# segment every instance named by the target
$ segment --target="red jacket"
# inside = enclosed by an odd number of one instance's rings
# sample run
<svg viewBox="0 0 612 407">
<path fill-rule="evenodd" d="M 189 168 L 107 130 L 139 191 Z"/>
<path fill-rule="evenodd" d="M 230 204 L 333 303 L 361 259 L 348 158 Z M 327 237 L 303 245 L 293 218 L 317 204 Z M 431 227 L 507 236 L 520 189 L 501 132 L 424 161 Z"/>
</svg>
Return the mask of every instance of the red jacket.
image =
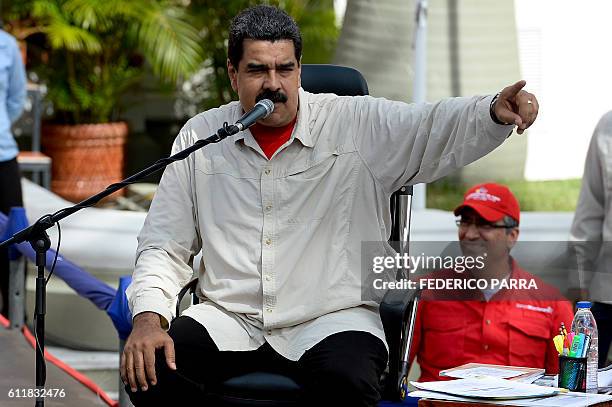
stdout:
<svg viewBox="0 0 612 407">
<path fill-rule="evenodd" d="M 487 302 L 483 297 L 479 300 L 432 300 L 432 290 L 423 290 L 419 304 L 410 360 L 416 356 L 421 369 L 420 381 L 443 380 L 438 375 L 439 371 L 472 362 L 529 367 L 545 368 L 548 374 L 558 373 L 558 354 L 551 339 L 557 334 L 562 320 L 569 329 L 573 318 L 572 305 L 562 297 L 558 290 L 520 268 L 513 259 L 511 279 L 534 279 L 538 287 L 537 291 L 523 292 L 501 289 Z"/>
</svg>

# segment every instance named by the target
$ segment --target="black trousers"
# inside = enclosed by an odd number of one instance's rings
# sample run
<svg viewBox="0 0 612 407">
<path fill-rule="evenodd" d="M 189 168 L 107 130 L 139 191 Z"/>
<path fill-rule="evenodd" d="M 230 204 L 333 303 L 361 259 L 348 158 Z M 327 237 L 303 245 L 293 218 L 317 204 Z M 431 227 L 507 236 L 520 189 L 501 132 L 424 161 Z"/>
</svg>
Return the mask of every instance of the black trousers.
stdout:
<svg viewBox="0 0 612 407">
<path fill-rule="evenodd" d="M 591 310 L 596 320 L 598 331 L 598 350 L 599 360 L 598 362 L 599 368 L 606 367 L 607 357 L 612 339 L 612 305 L 596 302 L 592 306 Z"/>
<path fill-rule="evenodd" d="M 302 386 L 307 405 L 318 406 L 335 405 L 374 407 L 380 399 L 380 377 L 387 364 L 387 351 L 381 340 L 369 333 L 357 331 L 342 332 L 329 336 L 310 349 L 296 362 L 277 354 L 267 342 L 257 350 L 236 352 L 219 350 L 203 326 L 191 318 L 182 316 L 172 323 L 169 333 L 174 341 L 177 371 L 168 369 L 162 350 L 156 353 L 156 371 L 158 382 L 156 386 L 149 386 L 148 390 L 132 392 L 127 385 L 126 389 L 134 406 L 159 406 L 184 405 L 215 406 L 207 395 L 228 378 L 256 371 L 263 371 L 286 375 Z"/>
<path fill-rule="evenodd" d="M 0 162 L 0 211 L 8 216 L 11 207 L 16 206 L 23 206 L 19 167 L 16 159 Z M 6 317 L 8 313 L 8 289 L 9 267 L 8 253 L 6 249 L 0 249 L 0 312 Z"/>
</svg>

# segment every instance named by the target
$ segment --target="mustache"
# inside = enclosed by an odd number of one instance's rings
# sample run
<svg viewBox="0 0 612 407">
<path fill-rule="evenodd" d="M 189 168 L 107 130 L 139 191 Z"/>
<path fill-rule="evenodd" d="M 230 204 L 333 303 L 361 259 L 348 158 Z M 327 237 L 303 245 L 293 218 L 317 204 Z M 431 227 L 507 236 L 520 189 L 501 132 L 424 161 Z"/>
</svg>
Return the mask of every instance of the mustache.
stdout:
<svg viewBox="0 0 612 407">
<path fill-rule="evenodd" d="M 274 103 L 286 103 L 288 99 L 287 95 L 285 94 L 281 91 L 273 91 L 269 89 L 267 89 L 263 91 L 256 97 L 256 102 L 258 102 L 264 99 L 268 99 L 272 101 Z"/>
</svg>

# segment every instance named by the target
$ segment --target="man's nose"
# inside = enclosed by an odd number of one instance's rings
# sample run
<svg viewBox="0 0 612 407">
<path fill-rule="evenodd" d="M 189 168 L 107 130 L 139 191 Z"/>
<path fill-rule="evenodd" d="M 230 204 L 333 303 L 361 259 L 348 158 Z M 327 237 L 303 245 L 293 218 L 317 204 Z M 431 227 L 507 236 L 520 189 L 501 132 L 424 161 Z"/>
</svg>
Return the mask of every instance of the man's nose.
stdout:
<svg viewBox="0 0 612 407">
<path fill-rule="evenodd" d="M 275 91 L 280 90 L 280 81 L 275 69 L 270 69 L 267 74 L 266 79 L 264 83 L 264 87 L 265 89 L 269 89 Z"/>
<path fill-rule="evenodd" d="M 463 234 L 463 238 L 467 240 L 476 240 L 480 238 L 480 233 L 478 227 L 473 223 L 469 223 L 466 229 L 464 229 Z"/>
</svg>

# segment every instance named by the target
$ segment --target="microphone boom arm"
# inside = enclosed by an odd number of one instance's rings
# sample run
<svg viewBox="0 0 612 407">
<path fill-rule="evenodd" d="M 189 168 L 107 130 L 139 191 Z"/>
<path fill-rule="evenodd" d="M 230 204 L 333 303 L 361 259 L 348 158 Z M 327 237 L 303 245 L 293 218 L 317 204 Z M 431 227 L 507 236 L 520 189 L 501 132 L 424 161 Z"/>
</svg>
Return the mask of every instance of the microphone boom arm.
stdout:
<svg viewBox="0 0 612 407">
<path fill-rule="evenodd" d="M 0 243 L 0 248 L 10 245 L 32 240 L 32 237 L 52 227 L 55 223 L 76 212 L 82 209 L 93 206 L 104 198 L 121 189 L 129 185 L 139 181 L 175 162 L 184 159 L 196 150 L 200 149 L 209 144 L 218 142 L 229 136 L 238 133 L 240 130 L 237 125 L 228 125 L 226 122 L 223 127 L 210 137 L 196 141 L 193 145 L 171 156 L 163 158 L 158 160 L 150 166 L 131 176 L 117 183 L 111 184 L 104 190 L 78 203 L 71 207 L 64 208 L 59 210 L 53 214 L 47 214 L 38 219 L 34 224 L 16 233 L 10 238 Z"/>
</svg>

